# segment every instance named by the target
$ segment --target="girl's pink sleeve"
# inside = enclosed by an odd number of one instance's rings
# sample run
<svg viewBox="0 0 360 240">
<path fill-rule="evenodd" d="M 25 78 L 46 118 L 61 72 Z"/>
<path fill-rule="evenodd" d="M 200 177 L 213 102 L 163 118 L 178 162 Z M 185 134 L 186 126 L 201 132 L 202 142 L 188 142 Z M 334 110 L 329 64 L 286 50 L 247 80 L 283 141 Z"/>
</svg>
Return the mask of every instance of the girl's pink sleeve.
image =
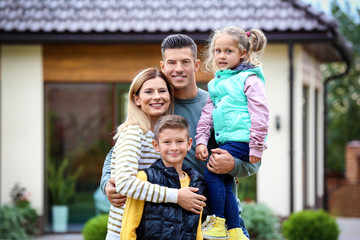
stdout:
<svg viewBox="0 0 360 240">
<path fill-rule="evenodd" d="M 250 155 L 262 158 L 262 153 L 267 147 L 265 140 L 268 132 L 269 124 L 269 113 L 265 91 L 265 87 L 262 81 L 258 77 L 254 76 L 249 76 L 245 82 L 244 91 L 248 101 L 248 109 L 250 116 L 251 120 L 250 135 L 250 141 L 249 145 L 250 149 Z"/>
<path fill-rule="evenodd" d="M 200 118 L 197 127 L 197 133 L 195 137 L 196 145 L 202 144 L 207 145 L 210 137 L 210 131 L 213 126 L 213 122 L 212 113 L 214 106 L 214 105 L 210 97 L 209 96 L 205 105 L 202 109 L 201 117 Z"/>
</svg>

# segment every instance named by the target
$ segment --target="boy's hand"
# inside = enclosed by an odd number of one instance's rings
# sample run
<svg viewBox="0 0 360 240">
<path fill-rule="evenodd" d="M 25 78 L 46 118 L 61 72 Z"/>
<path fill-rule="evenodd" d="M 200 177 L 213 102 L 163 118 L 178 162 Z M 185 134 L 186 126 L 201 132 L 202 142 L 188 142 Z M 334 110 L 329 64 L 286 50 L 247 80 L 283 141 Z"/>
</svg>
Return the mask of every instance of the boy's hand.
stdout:
<svg viewBox="0 0 360 240">
<path fill-rule="evenodd" d="M 110 178 L 110 180 L 106 183 L 105 188 L 105 192 L 107 197 L 112 205 L 116 207 L 120 207 L 124 205 L 126 201 L 126 196 L 120 195 L 122 194 L 117 193 L 115 185 L 115 180 L 114 178 Z"/>
<path fill-rule="evenodd" d="M 206 206 L 205 202 L 207 198 L 203 196 L 195 193 L 200 189 L 191 187 L 186 187 L 178 190 L 178 205 L 185 209 L 185 210 L 190 211 L 196 214 L 200 214 L 204 206 L 205 207 Z"/>
<path fill-rule="evenodd" d="M 250 155 L 249 160 L 249 162 L 253 164 L 253 163 L 257 163 L 257 162 L 261 161 L 261 158 L 254 156 Z"/>
<path fill-rule="evenodd" d="M 208 157 L 209 156 L 207 148 L 204 144 L 199 144 L 198 146 L 197 144 L 195 155 L 197 159 L 202 161 L 206 161 L 206 160 Z"/>
</svg>

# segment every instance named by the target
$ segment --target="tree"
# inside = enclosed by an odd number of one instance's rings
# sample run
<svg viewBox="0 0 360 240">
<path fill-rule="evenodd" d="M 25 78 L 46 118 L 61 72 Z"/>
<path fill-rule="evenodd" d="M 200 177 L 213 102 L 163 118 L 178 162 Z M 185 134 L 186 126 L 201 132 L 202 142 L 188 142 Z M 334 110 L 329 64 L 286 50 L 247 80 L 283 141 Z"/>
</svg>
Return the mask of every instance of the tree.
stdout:
<svg viewBox="0 0 360 240">
<path fill-rule="evenodd" d="M 332 14 L 334 18 L 338 21 L 340 30 L 344 37 L 353 44 L 352 61 L 352 65 L 348 74 L 344 77 L 332 81 L 328 84 L 327 107 L 328 111 L 327 118 L 327 157 L 327 172 L 331 172 L 344 174 L 344 162 L 345 146 L 347 142 L 355 140 L 360 140 L 360 20 L 360 8 L 356 9 L 355 16 L 352 12 L 349 2 L 346 3 L 345 9 L 341 8 L 336 0 L 332 0 L 331 4 Z M 329 76 L 344 71 L 344 65 L 337 63 L 326 64 L 324 75 Z"/>
</svg>

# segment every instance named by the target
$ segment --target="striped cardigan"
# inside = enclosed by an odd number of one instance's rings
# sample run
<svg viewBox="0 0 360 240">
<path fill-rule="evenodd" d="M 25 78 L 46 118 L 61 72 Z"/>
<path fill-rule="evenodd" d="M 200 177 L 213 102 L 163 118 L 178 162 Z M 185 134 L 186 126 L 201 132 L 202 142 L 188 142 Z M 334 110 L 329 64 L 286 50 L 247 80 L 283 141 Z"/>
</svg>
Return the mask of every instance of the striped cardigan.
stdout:
<svg viewBox="0 0 360 240">
<path fill-rule="evenodd" d="M 119 194 L 136 199 L 158 203 L 165 202 L 177 203 L 178 189 L 174 189 L 161 186 L 145 181 L 142 181 L 136 177 L 138 170 L 144 169 L 149 167 L 160 157 L 159 153 L 155 151 L 152 142 L 154 136 L 151 130 L 144 134 L 138 125 L 130 125 L 121 131 L 116 142 L 112 156 L 111 167 L 111 177 L 115 177 L 116 189 Z M 108 223 L 108 234 L 105 240 L 120 239 L 120 233 L 125 205 L 118 208 L 111 205 Z"/>
</svg>

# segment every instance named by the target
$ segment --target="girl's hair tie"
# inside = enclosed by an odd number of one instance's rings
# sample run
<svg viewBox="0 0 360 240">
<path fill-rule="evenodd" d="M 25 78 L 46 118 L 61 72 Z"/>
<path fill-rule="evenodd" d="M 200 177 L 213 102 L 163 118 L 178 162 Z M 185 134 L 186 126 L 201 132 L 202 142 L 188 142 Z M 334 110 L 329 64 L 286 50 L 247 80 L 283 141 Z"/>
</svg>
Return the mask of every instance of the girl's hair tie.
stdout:
<svg viewBox="0 0 360 240">
<path fill-rule="evenodd" d="M 246 32 L 247 36 L 250 37 L 250 32 L 248 32 L 250 31 Z"/>
</svg>

